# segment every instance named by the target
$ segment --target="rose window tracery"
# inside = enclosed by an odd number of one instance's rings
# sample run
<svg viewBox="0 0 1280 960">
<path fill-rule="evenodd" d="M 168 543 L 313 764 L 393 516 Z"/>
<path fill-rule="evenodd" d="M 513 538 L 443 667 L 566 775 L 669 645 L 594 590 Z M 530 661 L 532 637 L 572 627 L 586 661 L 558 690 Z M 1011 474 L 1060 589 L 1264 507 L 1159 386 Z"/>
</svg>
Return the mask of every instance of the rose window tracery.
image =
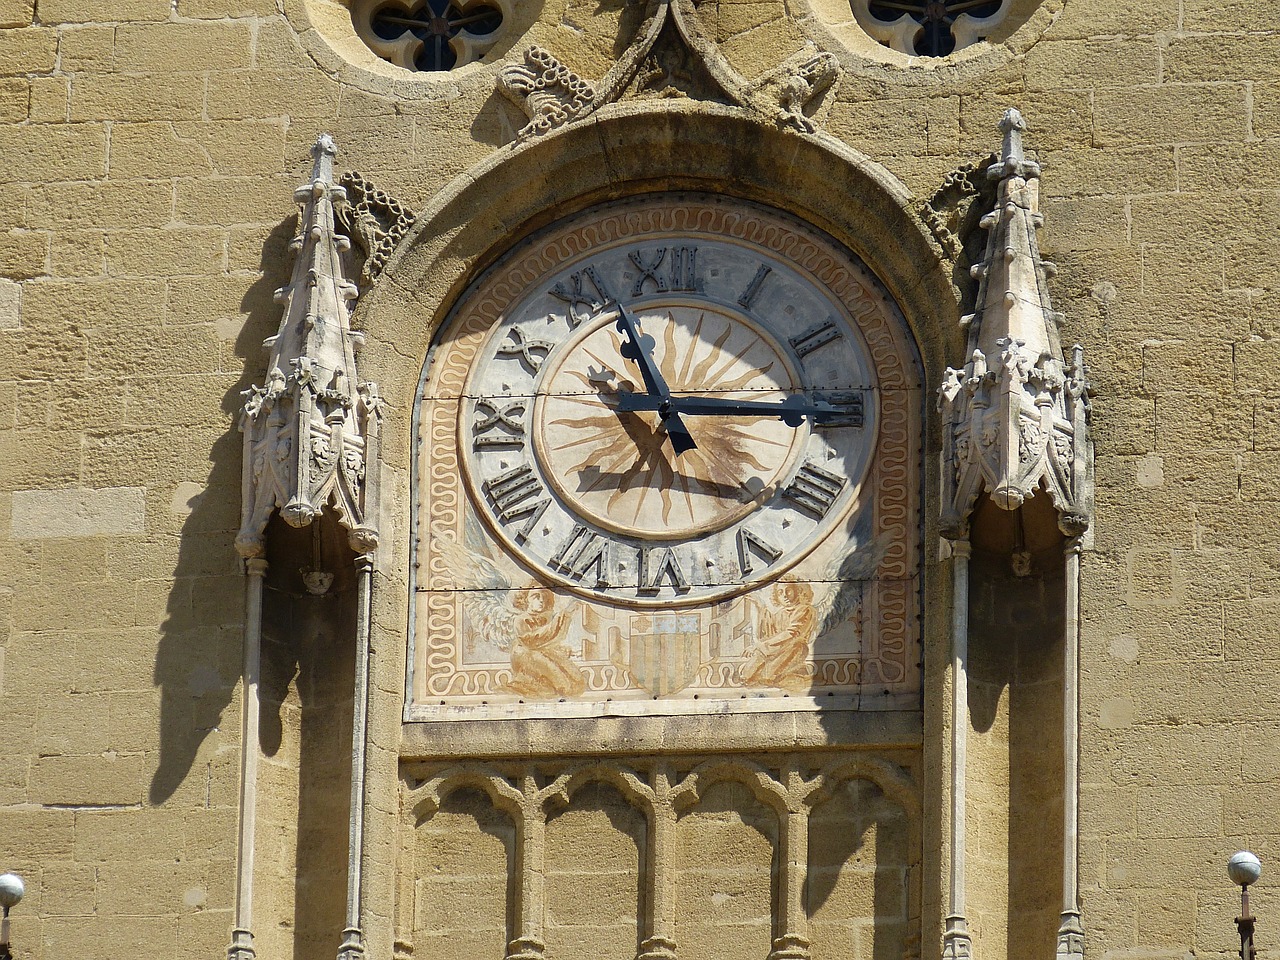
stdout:
<svg viewBox="0 0 1280 960">
<path fill-rule="evenodd" d="M 1011 0 L 852 0 L 852 9 L 859 24 L 867 34 L 882 44 L 907 55 L 941 57 L 962 49 L 984 39 L 1005 20 L 1011 6 Z"/>
<path fill-rule="evenodd" d="M 358 35 L 380 57 L 398 66 L 415 71 L 447 71 L 482 59 L 497 40 L 509 12 L 506 7 L 509 0 L 356 0 L 352 5 L 352 18 Z"/>
</svg>

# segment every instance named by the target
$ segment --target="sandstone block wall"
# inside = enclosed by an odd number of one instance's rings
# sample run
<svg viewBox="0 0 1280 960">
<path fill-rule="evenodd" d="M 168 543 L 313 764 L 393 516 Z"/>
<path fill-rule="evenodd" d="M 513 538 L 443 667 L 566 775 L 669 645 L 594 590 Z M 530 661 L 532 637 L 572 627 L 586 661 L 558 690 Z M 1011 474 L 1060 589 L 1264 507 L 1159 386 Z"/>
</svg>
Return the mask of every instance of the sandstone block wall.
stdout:
<svg viewBox="0 0 1280 960">
<path fill-rule="evenodd" d="M 507 147 L 527 118 L 493 89 L 496 67 L 480 66 L 445 77 L 405 77 L 361 59 L 342 6 L 332 0 L 0 0 L 0 675 L 0 866 L 24 875 L 29 894 L 12 915 L 16 955 L 44 960 L 138 955 L 220 956 L 227 946 L 233 901 L 244 587 L 232 545 L 240 503 L 239 391 L 263 376 L 261 342 L 279 323 L 271 292 L 287 278 L 293 188 L 306 175 L 308 146 L 325 130 L 340 144 L 339 168 L 359 170 L 416 210 L 461 173 Z M 1280 848 L 1280 698 L 1274 697 L 1280 569 L 1280 402 L 1276 402 L 1280 215 L 1280 32 L 1265 6 L 1233 0 L 1052 0 L 1019 8 L 1022 24 L 989 50 L 945 64 L 902 65 L 854 50 L 809 5 L 703 0 L 699 24 L 748 78 L 812 40 L 837 54 L 844 72 L 814 114 L 824 131 L 883 166 L 943 223 L 954 213 L 943 179 L 991 154 L 999 112 L 1015 104 L 1031 122 L 1028 140 L 1045 166 L 1043 253 L 1061 267 L 1052 289 L 1066 341 L 1084 343 L 1093 381 L 1098 492 L 1093 540 L 1083 557 L 1081 837 L 1083 910 L 1090 957 L 1229 955 L 1236 907 L 1221 865 L 1237 847 L 1252 847 L 1265 861 Z M 535 41 L 591 81 L 602 78 L 640 17 L 633 3 L 554 0 L 521 6 L 527 32 L 494 50 L 509 61 Z M 426 900 L 505 870 L 503 831 L 464 807 L 421 827 L 420 851 L 476 841 L 454 880 L 417 879 Z M 547 938 L 564 956 L 585 955 L 584 937 L 626 957 L 632 874 L 617 870 L 594 914 L 576 915 L 553 896 Z M 562 815 L 550 838 L 550 863 L 572 860 L 604 879 L 606 859 L 633 855 L 604 802 Z M 872 936 L 874 956 L 900 956 L 896 931 L 865 928 L 815 912 L 815 956 L 832 955 Z M 732 797 L 699 829 L 749 859 L 762 856 L 761 828 Z M 468 937 L 496 957 L 503 904 L 479 898 Z M 811 879 L 858 898 L 859 869 L 824 864 Z M 743 955 L 764 955 L 766 937 L 756 908 L 741 913 Z M 720 890 L 691 857 L 682 884 L 713 899 Z M 383 768 L 379 814 L 395 818 L 398 778 Z M 463 920 L 429 913 L 417 935 L 424 944 Z M 386 643 L 404 645 L 395 605 L 381 598 Z M 922 787 L 942 780 L 941 755 L 926 744 Z M 962 302 L 973 295 L 962 264 L 920 263 L 953 274 Z M 1280 908 L 1264 876 L 1253 903 L 1265 917 Z M 935 898 L 941 869 L 937 844 L 923 851 Z M 385 896 L 373 910 L 389 941 L 393 920 Z M 920 952 L 937 957 L 936 930 L 926 921 Z M 397 341 L 413 368 L 427 344 Z M 787 156 L 752 158 L 785 173 Z M 314 742 L 344 752 L 332 730 Z M 389 430 L 407 448 L 407 420 Z M 688 939 L 714 947 L 710 927 Z M 280 904 L 306 895 L 280 886 Z M 832 812 L 813 829 L 836 830 Z"/>
</svg>

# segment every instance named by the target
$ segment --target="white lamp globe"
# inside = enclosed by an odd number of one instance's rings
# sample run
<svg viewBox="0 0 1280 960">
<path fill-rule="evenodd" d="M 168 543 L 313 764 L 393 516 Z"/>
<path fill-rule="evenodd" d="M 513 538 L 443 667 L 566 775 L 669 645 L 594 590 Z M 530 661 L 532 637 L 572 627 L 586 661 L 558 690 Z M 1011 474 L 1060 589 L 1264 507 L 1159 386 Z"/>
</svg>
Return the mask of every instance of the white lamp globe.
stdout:
<svg viewBox="0 0 1280 960">
<path fill-rule="evenodd" d="M 1229 859 L 1227 866 L 1228 875 L 1234 883 L 1243 887 L 1253 884 L 1260 878 L 1262 868 L 1260 860 L 1252 853 L 1248 851 L 1239 851 Z"/>
<path fill-rule="evenodd" d="M 0 874 L 0 906 L 7 910 L 18 903 L 23 897 L 25 890 L 24 882 L 18 875 L 11 873 Z"/>
</svg>

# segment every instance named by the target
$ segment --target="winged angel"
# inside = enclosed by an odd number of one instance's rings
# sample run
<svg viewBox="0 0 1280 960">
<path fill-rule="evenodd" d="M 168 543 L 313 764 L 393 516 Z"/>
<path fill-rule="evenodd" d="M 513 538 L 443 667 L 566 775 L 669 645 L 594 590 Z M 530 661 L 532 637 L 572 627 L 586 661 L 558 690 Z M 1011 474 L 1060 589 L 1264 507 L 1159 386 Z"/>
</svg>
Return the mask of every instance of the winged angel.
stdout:
<svg viewBox="0 0 1280 960">
<path fill-rule="evenodd" d="M 780 688 L 792 692 L 802 692 L 811 685 L 812 679 L 808 663 L 815 640 L 847 622 L 860 609 L 865 581 L 873 575 L 884 553 L 883 544 L 873 543 L 868 548 L 850 550 L 837 555 L 828 566 L 824 579 L 816 584 L 806 581 L 780 580 L 772 588 L 770 605 L 762 615 L 756 640 L 740 670 L 740 679 L 744 686 Z"/>
<path fill-rule="evenodd" d="M 545 698 L 581 695 L 587 686 L 583 672 L 572 662 L 570 650 L 564 641 L 572 613 L 570 606 L 556 611 L 556 594 L 542 585 L 514 588 L 480 538 L 474 535 L 469 521 L 465 545 L 454 540 L 439 525 L 431 525 L 432 546 L 439 551 L 461 595 L 466 623 L 472 633 L 488 645 L 510 653 L 512 677 L 504 686 L 505 691 L 529 698 Z"/>
</svg>

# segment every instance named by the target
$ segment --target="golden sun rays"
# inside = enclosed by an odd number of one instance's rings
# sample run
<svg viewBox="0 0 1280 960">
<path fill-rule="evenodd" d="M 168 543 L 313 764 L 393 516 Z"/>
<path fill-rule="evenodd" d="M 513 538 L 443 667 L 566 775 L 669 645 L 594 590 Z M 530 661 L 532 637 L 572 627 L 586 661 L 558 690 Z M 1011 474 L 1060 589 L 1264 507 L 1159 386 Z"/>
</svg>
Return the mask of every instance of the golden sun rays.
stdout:
<svg viewBox="0 0 1280 960">
<path fill-rule="evenodd" d="M 566 494 L 590 512 L 620 527 L 674 531 L 717 525 L 746 506 L 766 500 L 795 443 L 794 430 L 770 416 L 688 416 L 685 421 L 698 446 L 677 457 L 656 412 L 630 412 L 617 410 L 618 392 L 639 392 L 636 364 L 621 357 L 622 337 L 610 323 L 584 338 L 550 379 L 543 421 L 545 443 L 541 449 Z M 641 317 L 644 333 L 654 339 L 653 356 L 672 393 L 745 399 L 781 399 L 792 384 L 784 371 L 781 381 L 771 373 L 784 368 L 774 347 L 752 329 L 713 312 L 679 316 L 670 310 Z"/>
</svg>

